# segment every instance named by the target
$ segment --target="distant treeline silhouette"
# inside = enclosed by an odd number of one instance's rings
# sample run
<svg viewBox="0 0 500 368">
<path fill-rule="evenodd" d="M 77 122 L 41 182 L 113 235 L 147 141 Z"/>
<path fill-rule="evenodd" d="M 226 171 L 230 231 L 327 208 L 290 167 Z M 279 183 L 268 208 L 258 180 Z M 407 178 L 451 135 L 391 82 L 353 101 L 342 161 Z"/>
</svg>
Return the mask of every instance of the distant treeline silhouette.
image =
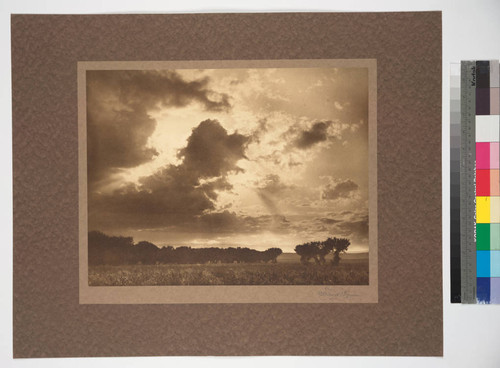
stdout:
<svg viewBox="0 0 500 368">
<path fill-rule="evenodd" d="M 318 264 L 325 264 L 326 262 L 325 258 L 331 251 L 333 254 L 332 265 L 338 265 L 340 261 L 340 254 L 346 252 L 350 244 L 350 240 L 346 238 L 335 238 L 329 238 L 323 242 L 317 241 L 310 242 L 298 245 L 295 247 L 295 251 L 301 258 L 301 263 L 307 264 L 311 258 Z"/>
<path fill-rule="evenodd" d="M 183 246 L 175 248 L 171 246 L 167 246 L 161 248 L 152 243 L 145 241 L 141 241 L 135 244 L 132 237 L 110 236 L 98 231 L 93 231 L 88 233 L 88 261 L 89 265 L 114 265 L 137 264 L 162 264 L 175 263 L 180 264 L 225 263 L 248 263 L 267 262 L 276 263 L 278 255 L 282 254 L 282 250 L 278 248 L 270 248 L 264 251 L 258 251 L 254 249 L 237 247 L 223 248 L 212 247 L 208 248 L 194 248 Z"/>
</svg>

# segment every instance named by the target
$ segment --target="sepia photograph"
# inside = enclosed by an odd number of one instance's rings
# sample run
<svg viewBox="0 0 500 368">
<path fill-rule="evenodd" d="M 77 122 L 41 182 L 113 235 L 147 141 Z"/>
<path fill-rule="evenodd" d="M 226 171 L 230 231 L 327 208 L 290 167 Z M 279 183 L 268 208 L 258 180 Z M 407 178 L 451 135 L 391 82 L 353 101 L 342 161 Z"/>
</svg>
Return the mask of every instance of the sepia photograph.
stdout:
<svg viewBox="0 0 500 368">
<path fill-rule="evenodd" d="M 326 364 L 350 360 L 354 356 L 440 356 L 443 352 L 443 286 L 442 248 L 445 217 L 443 210 L 443 90 L 442 13 L 438 11 L 336 11 L 325 9 L 214 9 L 138 12 L 116 9 L 84 12 L 13 12 L 8 18 L 11 83 L 7 85 L 7 138 L 12 138 L 10 224 L 6 254 L 10 261 L 7 336 L 10 359 L 50 358 L 47 362 L 77 357 L 100 358 L 106 366 L 112 357 L 145 357 L 146 364 L 163 365 L 168 360 L 212 360 L 239 360 L 243 357 L 292 357 L 294 363 L 317 355 Z"/>
<path fill-rule="evenodd" d="M 369 124 L 369 68 L 365 66 L 190 68 L 112 68 L 85 70 L 85 98 L 87 239 L 86 250 L 88 286 L 295 285 L 369 285 L 369 260 L 375 251 L 370 246 L 370 205 L 369 130 L 375 128 Z"/>
</svg>

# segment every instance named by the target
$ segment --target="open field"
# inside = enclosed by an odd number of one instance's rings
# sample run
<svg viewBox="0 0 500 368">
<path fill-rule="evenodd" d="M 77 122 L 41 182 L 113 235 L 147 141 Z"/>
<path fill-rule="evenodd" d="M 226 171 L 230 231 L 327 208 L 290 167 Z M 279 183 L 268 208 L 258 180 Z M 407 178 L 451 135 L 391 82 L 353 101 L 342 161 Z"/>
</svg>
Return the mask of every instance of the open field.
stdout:
<svg viewBox="0 0 500 368">
<path fill-rule="evenodd" d="M 365 252 L 361 253 L 346 253 L 341 255 L 341 264 L 345 263 L 349 263 L 368 262 L 368 253 Z M 295 253 L 284 253 L 277 257 L 278 263 L 300 263 L 300 257 Z M 333 259 L 333 255 L 329 254 L 324 258 L 329 262 Z M 312 265 L 312 261 L 311 262 Z"/>
<path fill-rule="evenodd" d="M 291 253 L 285 253 L 278 257 L 278 263 L 202 264 L 165 264 L 157 265 L 89 266 L 89 286 L 149 286 L 172 285 L 368 285 L 368 253 L 355 253 L 343 255 L 340 264 L 334 267 L 328 262 L 324 265 L 318 265 L 311 263 L 307 265 L 300 264 L 298 255 Z"/>
</svg>

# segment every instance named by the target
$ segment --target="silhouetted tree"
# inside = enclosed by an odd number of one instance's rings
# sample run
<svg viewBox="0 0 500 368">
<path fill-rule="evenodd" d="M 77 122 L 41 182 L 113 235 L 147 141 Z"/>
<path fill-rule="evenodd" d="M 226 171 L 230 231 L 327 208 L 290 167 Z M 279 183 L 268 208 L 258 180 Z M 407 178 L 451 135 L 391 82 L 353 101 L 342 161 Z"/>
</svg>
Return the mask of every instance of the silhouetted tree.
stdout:
<svg viewBox="0 0 500 368">
<path fill-rule="evenodd" d="M 265 251 L 259 251 L 245 247 L 231 248 L 219 248 L 215 247 L 205 248 L 193 248 L 185 246 L 177 247 L 168 246 L 160 248 L 151 242 L 145 241 L 141 241 L 134 245 L 132 237 L 119 237 L 109 236 L 101 232 L 93 231 L 88 234 L 88 243 L 89 265 L 107 264 L 109 265 L 132 264 L 160 264 L 177 263 L 182 264 L 229 263 L 248 263 L 267 262 L 276 263 L 278 255 L 282 254 L 282 250 L 278 248 L 270 248 Z"/>
<path fill-rule="evenodd" d="M 345 253 L 347 250 L 350 244 L 350 240 L 346 238 L 335 238 L 335 236 L 332 240 L 330 237 L 327 241 L 329 240 L 332 242 L 334 251 L 333 252 L 333 256 L 332 265 L 335 266 L 339 264 L 340 260 L 340 254 Z"/>
<path fill-rule="evenodd" d="M 326 262 L 325 258 L 329 253 L 333 251 L 333 258 L 332 265 L 338 265 L 340 258 L 340 254 L 346 251 L 351 242 L 347 239 L 333 237 L 335 238 L 329 238 L 323 242 L 315 241 L 297 245 L 295 248 L 295 252 L 301 257 L 300 260 L 302 264 L 308 264 L 311 257 L 318 264 L 325 264 Z"/>
<path fill-rule="evenodd" d="M 147 264 L 151 264 L 160 263 L 159 261 L 160 250 L 155 244 L 145 241 L 141 241 L 133 246 L 133 263 Z"/>
<path fill-rule="evenodd" d="M 277 257 L 283 253 L 281 249 L 279 248 L 270 248 L 268 249 L 262 253 L 262 260 L 267 263 L 269 261 L 271 261 L 271 263 L 277 263 Z"/>
<path fill-rule="evenodd" d="M 163 264 L 168 263 L 173 263 L 173 259 L 174 247 L 170 246 L 163 247 L 159 250 L 158 257 L 158 259 L 159 263 Z"/>
<path fill-rule="evenodd" d="M 315 242 L 311 242 L 313 243 L 306 243 L 299 245 L 298 244 L 295 248 L 295 252 L 302 258 L 300 260 L 302 264 L 308 264 L 309 260 L 312 258 L 316 260 L 316 257 L 319 252 L 319 248 Z"/>
<path fill-rule="evenodd" d="M 133 237 L 121 237 L 110 236 L 98 231 L 92 231 L 88 233 L 88 261 L 89 265 L 93 265 L 106 264 L 111 265 L 126 264 L 130 262 L 133 244 Z"/>
</svg>

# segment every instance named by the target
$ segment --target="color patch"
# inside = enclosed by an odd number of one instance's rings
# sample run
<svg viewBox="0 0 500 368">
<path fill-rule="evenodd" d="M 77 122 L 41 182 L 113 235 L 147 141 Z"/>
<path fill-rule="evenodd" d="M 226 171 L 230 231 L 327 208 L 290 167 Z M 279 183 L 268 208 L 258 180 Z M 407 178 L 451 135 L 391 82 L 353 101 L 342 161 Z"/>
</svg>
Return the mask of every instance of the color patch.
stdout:
<svg viewBox="0 0 500 368">
<path fill-rule="evenodd" d="M 477 250 L 490 250 L 490 245 L 491 233 L 490 224 L 488 223 L 478 223 L 476 226 L 476 246 Z"/>
<path fill-rule="evenodd" d="M 500 88 L 490 88 L 490 114 L 495 115 L 499 115 L 500 113 Z"/>
<path fill-rule="evenodd" d="M 489 87 L 492 88 L 496 88 L 500 87 L 500 65 L 497 59 L 497 61 L 492 60 L 489 64 L 490 64 L 490 83 Z"/>
<path fill-rule="evenodd" d="M 484 169 L 490 169 L 490 143 L 486 142 L 478 142 L 480 143 L 476 143 L 476 168 L 477 170 Z"/>
<path fill-rule="evenodd" d="M 476 222 L 479 223 L 490 223 L 490 197 L 477 197 L 476 200 Z"/>
<path fill-rule="evenodd" d="M 477 280 L 476 298 L 479 303 L 490 303 L 491 295 L 491 291 L 490 278 L 488 277 L 478 277 Z"/>
<path fill-rule="evenodd" d="M 491 169 L 493 170 L 489 170 L 490 178 L 490 195 L 493 196 L 500 196 L 500 170 L 496 169 Z"/>
<path fill-rule="evenodd" d="M 479 196 L 490 196 L 490 182 L 491 184 L 490 175 L 490 170 L 487 170 L 484 169 L 480 170 L 476 170 L 476 195 Z"/>
<path fill-rule="evenodd" d="M 476 254 L 476 263 L 477 277 L 490 277 L 490 251 L 477 251 Z"/>
<path fill-rule="evenodd" d="M 490 113 L 490 88 L 476 88 L 476 115 L 489 115 Z"/>
<path fill-rule="evenodd" d="M 476 61 L 476 84 L 477 88 L 489 88 L 490 86 L 490 61 Z"/>
<path fill-rule="evenodd" d="M 500 143 L 496 142 L 492 142 L 491 144 L 490 142 L 490 169 L 499 169 L 499 163 L 500 163 L 499 159 L 500 159 L 499 155 L 500 147 Z M 497 125 L 499 125 L 498 123 L 497 121 Z"/>
<path fill-rule="evenodd" d="M 500 142 L 500 127 L 498 121 L 498 117 L 493 116 L 489 115 L 482 115 L 480 116 L 476 116 L 476 124 L 475 128 L 476 136 L 476 142 Z"/>
<path fill-rule="evenodd" d="M 488 223 L 490 232 L 489 245 L 489 249 L 492 250 L 500 250 L 500 224 L 498 223 L 492 223 L 494 224 L 489 224 Z M 477 224 L 480 225 L 486 225 L 484 224 Z M 486 250 L 488 249 L 483 249 Z"/>
<path fill-rule="evenodd" d="M 494 251 L 490 251 L 490 277 L 500 277 L 500 251 L 496 250 Z"/>
<path fill-rule="evenodd" d="M 490 223 L 500 223 L 500 197 L 496 196 L 497 197 L 490 197 Z"/>
<path fill-rule="evenodd" d="M 491 278 L 490 281 L 490 303 L 499 304 L 500 304 L 500 278 Z"/>
</svg>

